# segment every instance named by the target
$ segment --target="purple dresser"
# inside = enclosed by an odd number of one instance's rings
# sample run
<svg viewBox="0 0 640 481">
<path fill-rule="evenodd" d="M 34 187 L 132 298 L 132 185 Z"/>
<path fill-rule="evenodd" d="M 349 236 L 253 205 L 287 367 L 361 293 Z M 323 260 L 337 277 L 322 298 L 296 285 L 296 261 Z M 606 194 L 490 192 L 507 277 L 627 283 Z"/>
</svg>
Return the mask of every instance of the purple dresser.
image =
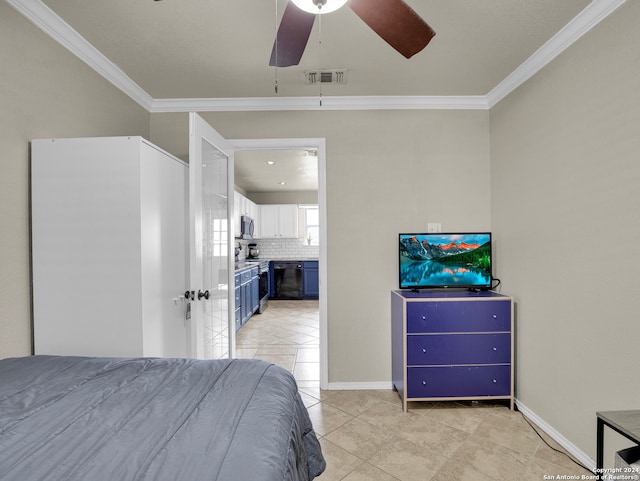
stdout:
<svg viewBox="0 0 640 481">
<path fill-rule="evenodd" d="M 402 398 L 404 412 L 408 401 L 488 400 L 495 399 L 509 400 L 512 410 L 514 399 L 514 377 L 513 298 L 493 292 L 451 291 L 391 291 L 392 327 L 392 374 L 394 387 Z"/>
</svg>

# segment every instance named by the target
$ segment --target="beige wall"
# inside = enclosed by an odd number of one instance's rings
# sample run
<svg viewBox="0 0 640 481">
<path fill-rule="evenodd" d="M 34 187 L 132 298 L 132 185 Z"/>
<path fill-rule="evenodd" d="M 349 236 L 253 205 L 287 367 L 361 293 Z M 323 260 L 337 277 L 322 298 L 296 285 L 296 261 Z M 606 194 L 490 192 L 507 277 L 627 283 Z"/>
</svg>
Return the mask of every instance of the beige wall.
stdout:
<svg viewBox="0 0 640 481">
<path fill-rule="evenodd" d="M 637 375 L 640 322 L 638 315 L 638 272 L 640 265 L 640 55 L 640 2 L 628 2 L 544 69 L 540 73 L 491 110 L 491 140 L 492 226 L 500 259 L 498 274 L 503 280 L 503 290 L 515 295 L 517 302 L 517 399 L 586 453 L 595 459 L 595 413 L 599 410 L 638 409 L 640 386 Z"/>
<path fill-rule="evenodd" d="M 117 135 L 149 135 L 149 114 L 75 57 L 36 28 L 4 1 L 0 5 L 0 221 L 2 226 L 0 235 L 0 358 L 31 354 L 29 240 L 29 179 L 29 140 L 34 138 Z M 69 308 L 73 310 L 73 295 L 69 296 Z"/>
<path fill-rule="evenodd" d="M 426 222 L 441 222 L 443 229 L 453 231 L 490 229 L 489 131 L 488 111 L 335 111 L 321 112 L 208 113 L 200 114 L 226 138 L 326 138 L 328 317 L 329 382 L 390 383 L 390 290 L 398 287 L 397 234 L 404 231 L 426 231 Z M 186 114 L 152 114 L 151 140 L 177 155 L 184 155 L 186 142 L 171 132 L 186 132 Z"/>
</svg>

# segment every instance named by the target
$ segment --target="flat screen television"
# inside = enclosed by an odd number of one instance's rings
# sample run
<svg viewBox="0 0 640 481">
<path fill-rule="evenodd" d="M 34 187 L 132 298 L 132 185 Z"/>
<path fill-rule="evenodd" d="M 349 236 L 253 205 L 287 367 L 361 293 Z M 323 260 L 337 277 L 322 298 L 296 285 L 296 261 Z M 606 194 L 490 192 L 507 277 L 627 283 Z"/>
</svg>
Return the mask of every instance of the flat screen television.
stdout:
<svg viewBox="0 0 640 481">
<path fill-rule="evenodd" d="M 399 285 L 400 289 L 462 288 L 484 290 L 491 289 L 492 283 L 492 273 L 491 232 L 478 232 L 474 233 L 399 233 Z"/>
</svg>

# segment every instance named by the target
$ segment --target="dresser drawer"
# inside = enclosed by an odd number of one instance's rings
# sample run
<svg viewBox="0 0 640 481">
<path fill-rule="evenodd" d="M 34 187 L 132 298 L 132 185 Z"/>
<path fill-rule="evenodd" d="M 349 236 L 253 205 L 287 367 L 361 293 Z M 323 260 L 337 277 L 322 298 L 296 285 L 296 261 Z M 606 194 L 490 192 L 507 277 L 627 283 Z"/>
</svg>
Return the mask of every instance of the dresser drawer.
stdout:
<svg viewBox="0 0 640 481">
<path fill-rule="evenodd" d="M 511 303 L 507 301 L 493 301 L 431 302 L 408 302 L 406 307 L 407 313 L 407 333 L 434 332 L 485 332 L 510 331 L 511 323 Z"/>
<path fill-rule="evenodd" d="M 408 367 L 407 372 L 407 381 L 406 386 L 408 398 L 457 397 L 504 396 L 511 396 L 511 365 L 501 365 L 499 366 L 452 366 L 430 367 Z"/>
<path fill-rule="evenodd" d="M 502 364 L 511 362 L 511 336 L 508 332 L 498 334 L 457 334 L 407 335 L 407 365 L 478 364 Z"/>
</svg>

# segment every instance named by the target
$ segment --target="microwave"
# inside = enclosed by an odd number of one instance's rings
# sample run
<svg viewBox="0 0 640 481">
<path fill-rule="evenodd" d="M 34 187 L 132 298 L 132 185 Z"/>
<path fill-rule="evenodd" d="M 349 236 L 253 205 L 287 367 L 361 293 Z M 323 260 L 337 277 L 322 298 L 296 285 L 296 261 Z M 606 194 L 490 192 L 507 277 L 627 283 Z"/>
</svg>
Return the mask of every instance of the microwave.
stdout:
<svg viewBox="0 0 640 481">
<path fill-rule="evenodd" d="M 241 228 L 240 237 L 243 239 L 252 239 L 254 234 L 254 220 L 250 217 L 242 214 L 241 219 Z"/>
</svg>

